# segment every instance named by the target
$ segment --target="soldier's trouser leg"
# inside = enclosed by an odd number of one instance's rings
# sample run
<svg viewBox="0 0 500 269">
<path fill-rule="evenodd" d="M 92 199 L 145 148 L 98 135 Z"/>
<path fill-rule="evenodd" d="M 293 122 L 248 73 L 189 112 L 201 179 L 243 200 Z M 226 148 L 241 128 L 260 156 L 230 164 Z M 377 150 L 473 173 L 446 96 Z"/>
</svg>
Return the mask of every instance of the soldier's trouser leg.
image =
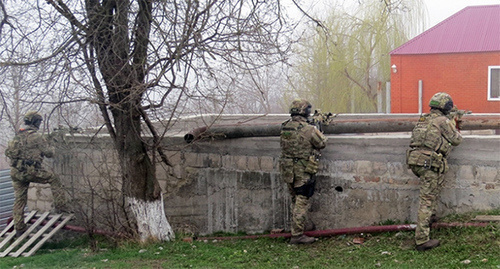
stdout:
<svg viewBox="0 0 500 269">
<path fill-rule="evenodd" d="M 13 217 L 14 227 L 16 231 L 22 231 L 26 229 L 26 225 L 24 222 L 24 209 L 27 203 L 27 194 L 29 186 L 29 182 L 24 182 L 14 179 L 13 178 L 12 184 L 14 189 L 15 199 L 13 207 Z"/>
<path fill-rule="evenodd" d="M 299 236 L 303 234 L 305 227 L 307 215 L 310 205 L 310 200 L 306 196 L 300 195 L 296 195 L 295 198 L 295 202 L 292 210 L 292 225 L 291 230 L 292 236 Z"/>
<path fill-rule="evenodd" d="M 415 233 L 415 240 L 417 245 L 422 244 L 430 240 L 429 236 L 430 232 L 430 218 L 437 205 L 437 198 L 439 194 L 443 180 L 443 175 L 431 170 L 427 170 L 421 167 L 418 171 L 420 175 L 420 186 L 419 205 L 417 221 L 417 225 Z"/>
<path fill-rule="evenodd" d="M 310 198 L 314 192 L 315 185 L 311 175 L 305 172 L 307 162 L 300 161 L 294 164 L 294 182 L 291 184 L 289 184 L 290 193 L 292 194 L 292 201 L 293 205 L 292 210 L 292 225 L 291 230 L 292 236 L 298 236 L 302 235 L 305 229 L 306 222 L 307 218 L 307 213 L 310 207 Z"/>
</svg>

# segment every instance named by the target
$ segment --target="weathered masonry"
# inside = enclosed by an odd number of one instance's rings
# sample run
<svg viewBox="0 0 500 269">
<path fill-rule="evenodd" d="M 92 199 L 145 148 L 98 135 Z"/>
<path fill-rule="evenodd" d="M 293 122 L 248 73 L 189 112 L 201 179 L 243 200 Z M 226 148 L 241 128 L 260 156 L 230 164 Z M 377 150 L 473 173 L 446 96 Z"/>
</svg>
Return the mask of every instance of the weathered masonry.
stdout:
<svg viewBox="0 0 500 269">
<path fill-rule="evenodd" d="M 279 137 L 255 137 L 202 141 L 187 144 L 183 138 L 185 131 L 197 126 L 190 124 L 166 140 L 164 144 L 173 167 L 157 166 L 157 172 L 164 195 L 165 208 L 168 219 L 174 228 L 187 226 L 201 235 L 220 231 L 232 232 L 243 231 L 251 233 L 262 232 L 277 228 L 288 228 L 290 213 L 288 190 L 278 174 Z M 330 135 L 326 149 L 322 151 L 320 170 L 317 176 L 317 190 L 314 196 L 310 216 L 318 229 L 328 229 L 369 225 L 387 220 L 415 221 L 418 202 L 418 180 L 404 164 L 406 151 L 410 137 L 406 132 L 368 135 Z M 500 136 L 492 134 L 484 135 L 465 134 L 463 143 L 452 151 L 449 160 L 450 167 L 439 203 L 438 214 L 458 213 L 476 210 L 488 210 L 500 207 Z M 89 192 L 89 185 L 98 189 L 105 173 L 110 194 L 119 195 L 118 168 L 107 138 L 82 135 L 65 136 L 66 141 L 71 147 L 60 151 L 54 162 L 54 167 L 74 193 Z M 39 185 L 30 190 L 30 210 L 47 205 L 46 200 L 50 200 L 49 188 Z M 99 206 L 98 210 L 105 210 L 107 206 Z M 276 116 L 273 121 L 284 119 Z"/>
</svg>

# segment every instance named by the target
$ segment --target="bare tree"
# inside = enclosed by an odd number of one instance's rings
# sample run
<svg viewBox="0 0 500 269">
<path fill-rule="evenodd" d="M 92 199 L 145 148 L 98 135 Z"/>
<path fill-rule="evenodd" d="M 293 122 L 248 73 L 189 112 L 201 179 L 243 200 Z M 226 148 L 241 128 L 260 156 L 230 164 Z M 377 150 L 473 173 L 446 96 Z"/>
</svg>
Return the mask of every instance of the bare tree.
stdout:
<svg viewBox="0 0 500 269">
<path fill-rule="evenodd" d="M 286 60 L 286 55 L 289 51 L 289 40 L 281 38 L 292 30 L 287 26 L 280 1 L 208 0 L 101 0 L 49 0 L 44 1 L 21 1 L 12 6 L 8 17 L 9 42 L 2 38 L 0 45 L 7 48 L 0 56 L 3 67 L 37 65 L 44 62 L 51 75 L 52 85 L 60 90 L 60 103 L 85 100 L 97 105 L 106 128 L 113 142 L 119 159 L 122 175 L 122 192 L 135 217 L 140 239 L 171 240 L 174 235 L 164 213 L 161 190 L 156 179 L 154 161 L 157 155 L 165 165 L 170 164 L 160 145 L 165 131 L 156 129 L 153 120 L 163 119 L 165 129 L 171 125 L 171 120 L 181 113 L 191 113 L 192 104 L 204 104 L 211 110 L 225 108 L 233 81 L 242 73 L 255 71 Z M 152 140 L 143 140 L 144 134 L 152 135 Z"/>
<path fill-rule="evenodd" d="M 422 29 L 424 25 L 421 21 L 423 17 L 422 2 L 411 0 L 399 0 L 397 1 L 360 1 L 354 10 L 348 12 L 335 7 L 324 24 L 326 31 L 320 31 L 314 30 L 312 36 L 304 41 L 300 52 L 301 56 L 295 74 L 292 85 L 296 89 L 292 90 L 304 96 L 310 96 L 311 101 L 324 111 L 341 112 L 375 112 L 377 107 L 377 93 L 384 89 L 385 84 L 390 78 L 390 51 L 405 42 L 412 35 Z"/>
</svg>

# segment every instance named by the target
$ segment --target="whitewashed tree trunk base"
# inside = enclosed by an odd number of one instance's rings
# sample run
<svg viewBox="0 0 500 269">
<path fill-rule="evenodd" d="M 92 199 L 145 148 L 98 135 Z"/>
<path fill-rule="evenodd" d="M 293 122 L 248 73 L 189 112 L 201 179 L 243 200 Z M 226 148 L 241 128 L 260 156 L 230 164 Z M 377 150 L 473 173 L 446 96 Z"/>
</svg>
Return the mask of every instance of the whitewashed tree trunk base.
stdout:
<svg viewBox="0 0 500 269">
<path fill-rule="evenodd" d="M 166 217 L 164 209 L 163 196 L 161 196 L 161 199 L 154 201 L 148 202 L 132 197 L 126 197 L 126 200 L 130 208 L 136 219 L 138 227 L 138 233 L 141 241 L 145 241 L 149 239 L 154 239 L 162 241 L 170 241 L 175 239 L 175 235 Z"/>
</svg>

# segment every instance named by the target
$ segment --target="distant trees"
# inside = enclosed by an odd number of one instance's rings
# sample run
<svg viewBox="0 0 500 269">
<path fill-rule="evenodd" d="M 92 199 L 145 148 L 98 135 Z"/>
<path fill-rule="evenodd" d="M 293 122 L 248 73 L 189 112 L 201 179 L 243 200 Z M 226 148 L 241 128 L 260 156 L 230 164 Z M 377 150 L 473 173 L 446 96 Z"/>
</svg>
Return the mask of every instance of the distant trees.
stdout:
<svg viewBox="0 0 500 269">
<path fill-rule="evenodd" d="M 401 0 L 399 1 L 362 1 L 349 12 L 341 10 L 338 5 L 329 13 L 329 17 L 324 23 L 324 28 L 318 28 L 311 34 L 311 38 L 303 40 L 299 53 L 299 62 L 294 72 L 292 92 L 310 99 L 314 105 L 324 111 L 339 112 L 375 112 L 377 105 L 376 101 L 377 93 L 385 90 L 385 84 L 390 78 L 390 59 L 389 52 L 408 40 L 411 36 L 423 28 L 423 21 L 424 15 L 421 2 L 417 0 Z"/>
</svg>

